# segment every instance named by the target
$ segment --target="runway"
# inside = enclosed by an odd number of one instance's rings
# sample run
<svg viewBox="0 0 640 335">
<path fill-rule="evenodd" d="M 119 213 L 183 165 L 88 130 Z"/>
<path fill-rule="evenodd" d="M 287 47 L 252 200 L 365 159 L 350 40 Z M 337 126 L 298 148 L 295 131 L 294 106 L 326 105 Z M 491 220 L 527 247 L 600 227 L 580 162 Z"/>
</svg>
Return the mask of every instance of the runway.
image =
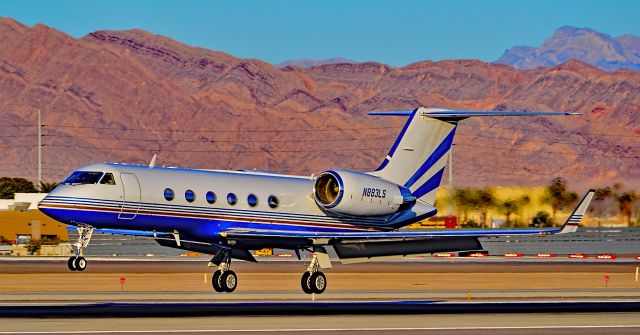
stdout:
<svg viewBox="0 0 640 335">
<path fill-rule="evenodd" d="M 211 269 L 206 266 L 207 259 L 114 259 L 89 259 L 89 266 L 84 273 L 68 272 L 64 259 L 30 259 L 26 261 L 0 259 L 0 311 L 4 312 L 3 332 L 68 333 L 87 334 L 154 333 L 163 334 L 224 333 L 233 330 L 241 334 L 272 333 L 441 334 L 640 334 L 640 284 L 633 279 L 637 262 L 562 262 L 474 260 L 420 260 L 345 265 L 335 264 L 333 269 L 326 270 L 329 286 L 324 295 L 309 296 L 300 291 L 299 278 L 305 267 L 304 262 L 289 260 L 257 263 L 234 262 L 233 267 L 239 278 L 238 290 L 231 294 L 213 294 L 210 284 Z M 7 311 L 17 312 L 20 305 L 28 311 L 11 316 Z M 388 300 L 405 302 L 386 305 Z M 126 277 L 126 283 L 121 286 L 118 280 Z"/>
<path fill-rule="evenodd" d="M 629 299 L 640 298 L 640 283 L 635 281 L 635 263 L 535 262 L 497 262 L 487 259 L 466 261 L 439 261 L 426 260 L 403 262 L 387 262 L 347 265 L 335 264 L 333 268 L 325 270 L 328 280 L 328 289 L 324 294 L 316 296 L 316 300 L 430 300 L 503 299 Z M 238 275 L 238 288 L 233 294 L 216 294 L 212 292 L 210 278 L 212 270 L 208 268 L 206 259 L 189 260 L 161 259 L 89 259 L 88 269 L 81 273 L 68 271 L 64 259 L 30 260 L 0 259 L 0 302 L 84 302 L 135 301 L 163 302 L 202 301 L 271 301 L 278 300 L 305 301 L 313 298 L 301 292 L 299 285 L 300 277 L 305 268 L 304 261 L 273 261 L 257 263 L 234 262 L 233 268 Z M 126 282 L 120 283 L 122 277 Z"/>
<path fill-rule="evenodd" d="M 474 314 L 462 316 L 458 314 L 416 315 L 381 315 L 281 316 L 189 317 L 127 318 L 75 318 L 47 319 L 40 318 L 3 320 L 4 327 L 0 334 L 189 334 L 278 334 L 282 333 L 295 334 L 421 334 L 501 335 L 506 334 L 531 335 L 563 335 L 576 334 L 585 335 L 636 334 L 640 333 L 639 313 L 563 313 L 561 314 Z"/>
</svg>

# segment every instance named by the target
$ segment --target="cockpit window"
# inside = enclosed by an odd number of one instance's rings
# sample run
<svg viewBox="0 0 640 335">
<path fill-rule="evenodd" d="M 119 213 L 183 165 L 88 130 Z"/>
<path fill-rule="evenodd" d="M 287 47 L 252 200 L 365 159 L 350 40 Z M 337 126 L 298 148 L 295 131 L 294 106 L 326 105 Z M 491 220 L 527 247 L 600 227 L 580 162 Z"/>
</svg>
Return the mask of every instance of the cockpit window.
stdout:
<svg viewBox="0 0 640 335">
<path fill-rule="evenodd" d="M 105 173 L 101 180 L 100 179 L 100 184 L 113 185 L 115 185 L 115 179 L 112 173 Z"/>
<path fill-rule="evenodd" d="M 62 184 L 95 184 L 99 181 L 103 174 L 103 172 L 91 171 L 76 171 L 69 176 Z"/>
</svg>

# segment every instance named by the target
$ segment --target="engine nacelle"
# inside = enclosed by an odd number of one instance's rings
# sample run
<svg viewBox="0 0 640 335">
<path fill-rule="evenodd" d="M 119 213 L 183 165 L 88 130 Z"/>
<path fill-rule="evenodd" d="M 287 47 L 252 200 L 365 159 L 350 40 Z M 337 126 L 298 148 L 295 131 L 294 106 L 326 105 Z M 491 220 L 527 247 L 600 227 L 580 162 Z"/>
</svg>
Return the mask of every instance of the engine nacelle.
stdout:
<svg viewBox="0 0 640 335">
<path fill-rule="evenodd" d="M 330 212 L 352 216 L 379 216 L 390 215 L 411 208 L 415 203 L 416 199 L 407 188 L 367 174 L 352 171 L 340 170 L 331 170 L 321 173 L 316 179 L 314 189 L 314 199 L 319 206 Z"/>
</svg>

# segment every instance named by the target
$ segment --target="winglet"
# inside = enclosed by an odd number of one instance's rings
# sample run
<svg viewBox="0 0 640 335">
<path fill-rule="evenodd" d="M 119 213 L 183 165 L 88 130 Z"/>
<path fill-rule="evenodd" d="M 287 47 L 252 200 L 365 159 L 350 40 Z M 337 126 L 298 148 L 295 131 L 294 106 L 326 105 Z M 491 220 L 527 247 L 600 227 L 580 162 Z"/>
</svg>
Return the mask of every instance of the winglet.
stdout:
<svg viewBox="0 0 640 335">
<path fill-rule="evenodd" d="M 585 195 L 569 217 L 558 233 L 559 234 L 571 233 L 576 232 L 579 225 L 595 193 L 595 189 L 590 189 Z"/>
</svg>

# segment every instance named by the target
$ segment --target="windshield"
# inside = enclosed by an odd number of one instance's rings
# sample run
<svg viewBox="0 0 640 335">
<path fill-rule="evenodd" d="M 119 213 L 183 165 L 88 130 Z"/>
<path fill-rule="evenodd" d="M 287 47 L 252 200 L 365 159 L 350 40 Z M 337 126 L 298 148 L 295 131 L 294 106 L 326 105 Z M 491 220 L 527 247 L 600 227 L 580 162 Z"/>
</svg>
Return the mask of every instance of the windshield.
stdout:
<svg viewBox="0 0 640 335">
<path fill-rule="evenodd" d="M 116 184 L 115 181 L 114 177 L 112 173 L 105 173 L 103 178 L 100 180 L 100 184 L 114 185 Z"/>
<path fill-rule="evenodd" d="M 90 171 L 74 171 L 62 184 L 96 184 L 100 179 L 104 172 Z"/>
</svg>

